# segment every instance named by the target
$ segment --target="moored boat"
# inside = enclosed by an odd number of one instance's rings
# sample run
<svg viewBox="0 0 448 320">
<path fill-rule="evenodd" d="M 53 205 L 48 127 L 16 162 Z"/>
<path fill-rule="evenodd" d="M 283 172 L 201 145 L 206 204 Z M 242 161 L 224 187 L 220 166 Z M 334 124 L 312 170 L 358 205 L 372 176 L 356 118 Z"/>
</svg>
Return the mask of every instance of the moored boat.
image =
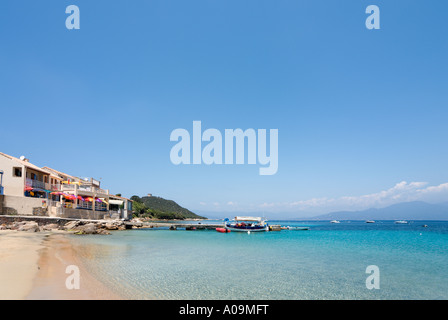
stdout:
<svg viewBox="0 0 448 320">
<path fill-rule="evenodd" d="M 258 217 L 247 217 L 237 216 L 231 221 L 227 219 L 224 222 L 225 228 L 232 231 L 243 232 L 252 232 L 267 231 L 269 230 L 269 226 L 264 218 Z"/>
<path fill-rule="evenodd" d="M 216 228 L 216 230 L 217 232 L 226 233 L 230 232 L 230 230 L 226 228 Z"/>
</svg>

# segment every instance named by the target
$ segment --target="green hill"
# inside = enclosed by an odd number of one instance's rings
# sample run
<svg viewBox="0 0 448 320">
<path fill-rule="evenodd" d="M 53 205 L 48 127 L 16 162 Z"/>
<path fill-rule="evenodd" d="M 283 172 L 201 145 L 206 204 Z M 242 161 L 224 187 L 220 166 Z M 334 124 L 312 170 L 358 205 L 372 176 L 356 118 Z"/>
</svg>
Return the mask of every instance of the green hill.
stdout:
<svg viewBox="0 0 448 320">
<path fill-rule="evenodd" d="M 207 219 L 198 215 L 197 215 L 189 210 L 178 205 L 175 201 L 153 196 L 149 197 L 140 197 L 135 195 L 130 198 L 134 201 L 133 204 L 133 209 L 136 214 L 141 217 L 147 217 L 157 219 Z"/>
</svg>

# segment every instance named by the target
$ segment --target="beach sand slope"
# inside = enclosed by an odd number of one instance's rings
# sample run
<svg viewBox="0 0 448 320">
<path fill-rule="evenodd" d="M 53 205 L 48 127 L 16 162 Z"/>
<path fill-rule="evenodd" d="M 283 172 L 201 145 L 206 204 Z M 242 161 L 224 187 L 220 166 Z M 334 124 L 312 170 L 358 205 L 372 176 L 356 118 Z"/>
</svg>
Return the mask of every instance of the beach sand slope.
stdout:
<svg viewBox="0 0 448 320">
<path fill-rule="evenodd" d="M 27 232 L 11 230 L 0 230 L 0 300 L 116 300 L 122 298 L 111 291 L 104 285 L 88 273 L 76 255 L 76 251 L 72 243 L 63 232 Z M 71 289 L 66 284 L 67 278 L 73 276 L 73 271 L 66 267 L 75 266 L 79 272 L 79 289 Z"/>
<path fill-rule="evenodd" d="M 76 255 L 76 251 L 71 242 L 64 234 L 53 234 L 43 240 L 43 249 L 40 250 L 40 254 L 38 262 L 39 269 L 34 280 L 32 289 L 25 299 L 32 300 L 112 300 L 123 299 L 111 291 L 99 281 L 90 275 L 83 266 L 80 260 Z M 75 266 L 79 271 L 79 290 L 66 285 L 67 279 L 72 277 L 74 273 L 72 269 L 66 269 L 70 266 Z"/>
<path fill-rule="evenodd" d="M 0 230 L 0 300 L 20 300 L 25 298 L 32 287 L 33 280 L 37 274 L 38 270 L 39 250 L 43 248 L 42 243 L 44 238 L 48 236 L 48 233 L 22 232 L 11 230 Z"/>
</svg>

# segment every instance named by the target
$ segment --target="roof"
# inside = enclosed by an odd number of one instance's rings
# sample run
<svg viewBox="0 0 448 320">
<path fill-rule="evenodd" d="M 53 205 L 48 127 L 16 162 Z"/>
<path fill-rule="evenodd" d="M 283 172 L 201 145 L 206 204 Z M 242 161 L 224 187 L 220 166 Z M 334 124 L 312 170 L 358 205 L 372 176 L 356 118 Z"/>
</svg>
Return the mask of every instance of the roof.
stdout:
<svg viewBox="0 0 448 320">
<path fill-rule="evenodd" d="M 27 161 L 22 160 L 18 158 L 0 152 L 0 156 L 1 155 L 22 165 L 28 168 L 44 173 L 49 175 L 53 174 L 51 172 L 43 168 L 37 166 Z"/>
<path fill-rule="evenodd" d="M 110 199 L 109 202 L 109 204 L 120 205 L 121 205 L 125 202 L 122 200 Z"/>
<path fill-rule="evenodd" d="M 109 197 L 110 198 L 114 198 L 123 200 L 127 200 L 133 202 L 133 200 L 120 196 L 110 194 Z"/>
<path fill-rule="evenodd" d="M 78 177 L 73 176 L 59 171 L 45 166 L 43 169 L 53 173 L 61 177 L 62 178 L 67 177 L 76 180 L 83 180 Z"/>
<path fill-rule="evenodd" d="M 260 221 L 258 222 L 262 221 L 262 218 L 260 217 L 255 217 L 241 216 L 237 216 L 236 215 L 235 220 L 240 221 Z"/>
</svg>

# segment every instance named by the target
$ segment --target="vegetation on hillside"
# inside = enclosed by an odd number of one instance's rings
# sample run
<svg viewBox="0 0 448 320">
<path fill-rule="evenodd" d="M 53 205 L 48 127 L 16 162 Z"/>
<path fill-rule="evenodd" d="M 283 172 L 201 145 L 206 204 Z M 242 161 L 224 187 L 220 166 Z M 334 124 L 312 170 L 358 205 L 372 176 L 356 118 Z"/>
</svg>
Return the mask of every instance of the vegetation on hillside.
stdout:
<svg viewBox="0 0 448 320">
<path fill-rule="evenodd" d="M 175 202 L 171 200 L 167 200 L 163 198 L 151 196 L 152 197 L 140 197 L 135 195 L 130 198 L 133 200 L 133 207 L 134 215 L 138 217 L 146 217 L 156 219 L 206 219 L 203 217 L 199 216 L 187 209 L 180 206 Z"/>
</svg>

